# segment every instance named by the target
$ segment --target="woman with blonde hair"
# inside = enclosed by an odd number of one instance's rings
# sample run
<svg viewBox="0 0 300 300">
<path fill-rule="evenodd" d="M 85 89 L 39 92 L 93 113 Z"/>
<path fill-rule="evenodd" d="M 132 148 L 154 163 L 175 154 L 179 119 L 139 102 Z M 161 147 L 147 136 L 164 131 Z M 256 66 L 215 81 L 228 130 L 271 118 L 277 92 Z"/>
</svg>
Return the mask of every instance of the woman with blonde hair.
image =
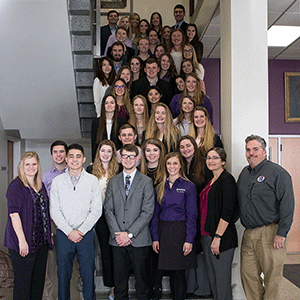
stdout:
<svg viewBox="0 0 300 300">
<path fill-rule="evenodd" d="M 133 99 L 132 101 L 133 113 L 130 115 L 128 123 L 135 127 L 137 131 L 137 140 L 136 145 L 141 146 L 143 142 L 143 133 L 146 128 L 149 121 L 149 115 L 148 106 L 146 98 L 142 95 L 136 95 Z"/>
<path fill-rule="evenodd" d="M 172 298 L 176 300 L 184 300 L 186 295 L 186 287 L 185 269 L 196 268 L 195 253 L 193 245 L 196 232 L 197 206 L 197 194 L 195 185 L 187 179 L 184 173 L 184 162 L 182 156 L 177 152 L 171 152 L 165 156 L 165 168 L 157 177 L 159 183 L 156 188 L 156 199 L 154 213 L 150 227 L 153 242 L 152 246 L 154 251 L 158 254 L 158 270 L 169 270 L 170 276 L 170 283 Z"/>
<path fill-rule="evenodd" d="M 173 57 L 176 68 L 178 75 L 180 72 L 180 67 L 182 59 L 182 53 L 184 46 L 186 43 L 185 35 L 182 29 L 178 28 L 172 30 L 170 37 L 171 50 L 170 53 L 172 56 Z"/>
<path fill-rule="evenodd" d="M 14 284 L 13 299 L 29 299 L 42 300 L 45 277 L 48 249 L 52 249 L 50 217 L 49 208 L 49 200 L 46 189 L 42 181 L 42 177 L 41 166 L 38 154 L 33 151 L 28 151 L 23 154 L 18 165 L 18 176 L 9 184 L 6 195 L 8 206 L 8 216 L 4 240 L 4 246 L 8 248 L 14 271 Z"/>
<path fill-rule="evenodd" d="M 152 138 L 156 138 L 163 142 L 166 148 L 167 153 L 174 151 L 177 147 L 177 143 L 180 137 L 179 130 L 174 126 L 172 115 L 167 105 L 163 103 L 157 103 L 153 110 L 154 110 L 150 118 L 148 127 L 145 135 L 145 139 Z"/>
<path fill-rule="evenodd" d="M 214 147 L 218 147 L 223 148 L 223 144 L 221 140 L 217 134 L 216 134 L 214 129 L 211 123 L 210 118 L 208 112 L 205 107 L 201 106 L 195 107 L 192 117 L 193 122 L 190 127 L 189 134 L 191 136 L 196 140 L 197 145 L 200 149 L 202 155 L 205 157 L 208 150 Z"/>
<path fill-rule="evenodd" d="M 180 111 L 180 100 L 182 96 L 186 96 L 188 95 L 192 97 L 194 99 L 196 106 L 203 106 L 208 110 L 212 124 L 213 124 L 213 109 L 212 104 L 210 100 L 201 90 L 201 85 L 199 77 L 194 73 L 192 72 L 186 76 L 185 85 L 185 86 L 184 90 L 182 94 L 178 94 L 173 97 L 170 104 L 170 107 L 174 118 L 178 116 Z"/>
<path fill-rule="evenodd" d="M 128 37 L 133 41 L 137 35 L 138 33 L 138 26 L 140 21 L 140 17 L 139 14 L 136 13 L 132 13 L 129 17 L 129 30 Z"/>
<path fill-rule="evenodd" d="M 118 118 L 120 118 L 127 121 L 129 117 L 132 112 L 132 107 L 130 99 L 130 95 L 125 81 L 124 79 L 120 78 L 116 79 L 112 85 L 112 95 L 116 98 L 117 108 Z"/>
<path fill-rule="evenodd" d="M 95 160 L 92 166 L 88 167 L 87 171 L 91 173 L 98 178 L 101 188 L 103 196 L 102 198 L 105 199 L 105 193 L 106 189 L 109 179 L 116 175 L 119 171 L 119 166 L 117 157 L 117 153 L 115 145 L 112 141 L 108 140 L 104 140 L 100 142 L 97 150 Z M 103 213 L 100 218 L 97 222 L 95 226 L 95 230 L 97 235 L 100 247 L 101 253 L 103 276 L 104 285 L 111 288 L 109 295 L 109 299 L 113 299 L 114 293 L 113 267 L 112 252 L 111 246 L 108 244 L 109 239 L 109 231 L 107 223 L 105 218 L 105 214 Z"/>
</svg>

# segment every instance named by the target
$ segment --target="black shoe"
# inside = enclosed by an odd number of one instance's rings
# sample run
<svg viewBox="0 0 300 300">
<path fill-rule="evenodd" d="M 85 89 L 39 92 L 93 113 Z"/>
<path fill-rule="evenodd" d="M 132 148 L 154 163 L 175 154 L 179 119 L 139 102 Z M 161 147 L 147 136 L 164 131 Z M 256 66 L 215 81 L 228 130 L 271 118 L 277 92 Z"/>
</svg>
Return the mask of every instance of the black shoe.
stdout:
<svg viewBox="0 0 300 300">
<path fill-rule="evenodd" d="M 154 287 L 152 291 L 152 295 L 151 299 L 154 300 L 158 300 L 162 298 L 162 288 L 155 287 L 155 289 Z"/>
</svg>

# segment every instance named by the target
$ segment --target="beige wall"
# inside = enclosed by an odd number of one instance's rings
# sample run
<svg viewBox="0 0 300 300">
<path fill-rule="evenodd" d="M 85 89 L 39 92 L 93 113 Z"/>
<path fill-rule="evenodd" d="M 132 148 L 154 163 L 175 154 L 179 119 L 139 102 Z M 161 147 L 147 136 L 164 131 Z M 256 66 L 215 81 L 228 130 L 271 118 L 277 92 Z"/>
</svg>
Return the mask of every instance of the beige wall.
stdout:
<svg viewBox="0 0 300 300">
<path fill-rule="evenodd" d="M 138 13 L 140 15 L 141 19 L 145 18 L 145 19 L 149 20 L 152 12 L 157 11 L 162 15 L 163 21 L 163 25 L 169 25 L 171 26 L 175 24 L 173 13 L 173 9 L 176 4 L 180 4 L 184 5 L 186 10 L 186 14 L 185 21 L 189 23 L 189 0 L 184 0 L 180 1 L 176 0 L 163 1 L 159 0 L 145 1 L 139 0 L 133 1 L 133 8 L 130 7 L 130 0 L 127 0 L 127 7 L 124 9 L 118 9 L 119 12 L 130 12 L 130 11 Z M 105 16 L 101 16 L 101 25 L 107 25 L 107 20 Z M 102 10 L 102 12 L 106 12 L 108 10 Z"/>
</svg>

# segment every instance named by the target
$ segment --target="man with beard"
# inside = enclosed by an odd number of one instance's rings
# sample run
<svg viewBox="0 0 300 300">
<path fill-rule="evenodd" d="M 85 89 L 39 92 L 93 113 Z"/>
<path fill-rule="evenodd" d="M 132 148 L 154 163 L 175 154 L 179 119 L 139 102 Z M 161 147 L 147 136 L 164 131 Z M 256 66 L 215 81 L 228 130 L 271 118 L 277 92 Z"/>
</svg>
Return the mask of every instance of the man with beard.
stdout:
<svg viewBox="0 0 300 300">
<path fill-rule="evenodd" d="M 117 74 L 120 68 L 124 65 L 126 65 L 125 60 L 124 62 L 125 49 L 124 45 L 120 42 L 116 42 L 112 45 L 111 50 L 111 52 L 109 56 L 112 59 L 114 67 L 116 74 Z"/>
</svg>

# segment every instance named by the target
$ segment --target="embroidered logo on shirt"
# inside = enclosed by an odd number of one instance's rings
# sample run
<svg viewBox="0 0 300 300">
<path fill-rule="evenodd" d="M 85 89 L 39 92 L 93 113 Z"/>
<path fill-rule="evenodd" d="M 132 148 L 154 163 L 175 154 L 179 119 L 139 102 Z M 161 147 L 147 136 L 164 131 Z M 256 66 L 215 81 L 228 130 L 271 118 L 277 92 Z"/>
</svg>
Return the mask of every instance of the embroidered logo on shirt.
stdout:
<svg viewBox="0 0 300 300">
<path fill-rule="evenodd" d="M 176 188 L 176 192 L 179 193 L 185 193 L 185 189 L 183 188 Z"/>
<path fill-rule="evenodd" d="M 257 178 L 257 182 L 262 182 L 266 179 L 265 178 L 264 176 L 260 176 Z"/>
</svg>

